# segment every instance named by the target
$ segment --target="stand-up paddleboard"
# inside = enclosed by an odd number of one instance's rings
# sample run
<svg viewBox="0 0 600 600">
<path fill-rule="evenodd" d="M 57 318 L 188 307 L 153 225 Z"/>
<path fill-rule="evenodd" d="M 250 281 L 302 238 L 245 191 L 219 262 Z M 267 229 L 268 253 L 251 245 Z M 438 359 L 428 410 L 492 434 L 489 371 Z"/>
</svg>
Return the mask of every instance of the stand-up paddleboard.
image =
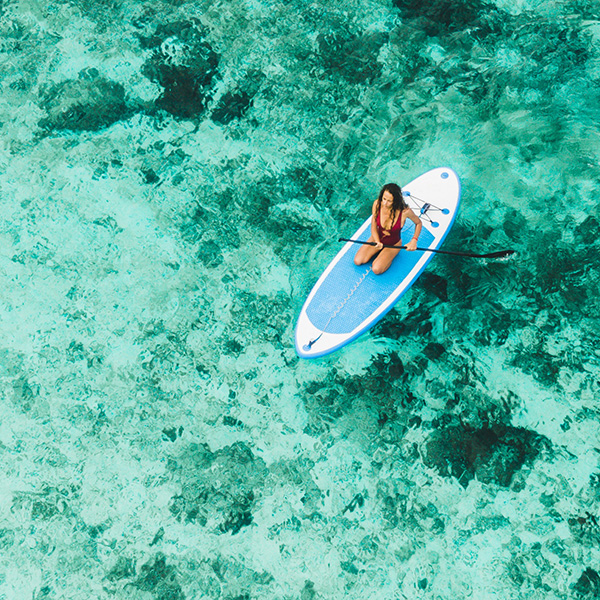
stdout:
<svg viewBox="0 0 600 600">
<path fill-rule="evenodd" d="M 297 354 L 303 358 L 316 358 L 330 353 L 350 343 L 377 323 L 394 305 L 416 280 L 433 257 L 432 252 L 402 250 L 395 258 L 387 271 L 379 275 L 373 274 L 371 264 L 356 266 L 353 261 L 359 246 L 348 241 L 325 270 L 311 291 L 300 313 L 295 332 L 295 343 Z M 402 188 L 406 203 L 421 219 L 423 226 L 418 242 L 420 248 L 438 249 L 452 226 L 459 205 L 461 190 L 458 175 L 451 168 L 436 168 L 420 176 Z M 367 241 L 370 235 L 371 215 L 351 238 L 356 240 Z M 407 218 L 401 237 L 404 244 L 411 239 L 414 231 L 414 223 Z"/>
</svg>

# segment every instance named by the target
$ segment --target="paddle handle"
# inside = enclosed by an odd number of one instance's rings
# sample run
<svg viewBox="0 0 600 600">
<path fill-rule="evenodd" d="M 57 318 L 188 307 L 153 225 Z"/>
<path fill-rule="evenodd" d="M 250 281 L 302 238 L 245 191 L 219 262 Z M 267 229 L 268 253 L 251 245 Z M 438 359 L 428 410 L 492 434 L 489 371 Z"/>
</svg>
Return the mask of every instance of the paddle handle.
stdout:
<svg viewBox="0 0 600 600">
<path fill-rule="evenodd" d="M 340 238 L 339 239 L 338 241 L 351 242 L 366 245 L 375 246 L 378 245 L 374 242 L 364 241 L 352 239 Z M 406 246 L 399 246 L 389 245 L 383 244 L 382 246 L 383 248 L 406 249 Z M 423 250 L 425 249 L 419 248 L 416 249 L 419 250 Z"/>
<path fill-rule="evenodd" d="M 449 255 L 461 256 L 479 258 L 503 258 L 515 253 L 515 250 L 505 250 L 484 254 L 470 253 L 454 251 L 447 251 L 438 249 L 417 247 L 416 251 L 431 252 Z M 374 242 L 343 238 L 339 238 L 339 241 L 349 242 L 373 246 L 378 245 Z M 384 243 L 383 248 L 406 249 L 406 246 L 401 246 L 385 245 Z"/>
</svg>

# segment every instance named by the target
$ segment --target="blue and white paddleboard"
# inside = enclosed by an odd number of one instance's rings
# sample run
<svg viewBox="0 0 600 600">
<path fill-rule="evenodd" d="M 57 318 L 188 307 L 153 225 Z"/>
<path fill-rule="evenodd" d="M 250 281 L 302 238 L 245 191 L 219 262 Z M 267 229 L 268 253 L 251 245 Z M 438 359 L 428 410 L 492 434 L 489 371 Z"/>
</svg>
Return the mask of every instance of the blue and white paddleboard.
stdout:
<svg viewBox="0 0 600 600">
<path fill-rule="evenodd" d="M 380 275 L 373 274 L 370 264 L 356 266 L 353 261 L 358 245 L 348 241 L 325 270 L 309 294 L 299 316 L 295 332 L 295 345 L 298 356 L 305 358 L 316 358 L 330 353 L 348 344 L 375 325 L 395 304 L 416 280 L 433 257 L 435 253 L 419 251 L 401 251 L 386 272 Z M 423 226 L 418 242 L 420 248 L 439 248 L 453 224 L 460 200 L 461 190 L 460 181 L 456 173 L 450 168 L 436 168 L 420 176 L 403 187 L 405 201 L 421 219 Z M 364 241 L 369 240 L 371 215 L 351 238 Z M 402 231 L 403 244 L 411 239 L 414 229 L 414 223 L 407 219 Z"/>
</svg>

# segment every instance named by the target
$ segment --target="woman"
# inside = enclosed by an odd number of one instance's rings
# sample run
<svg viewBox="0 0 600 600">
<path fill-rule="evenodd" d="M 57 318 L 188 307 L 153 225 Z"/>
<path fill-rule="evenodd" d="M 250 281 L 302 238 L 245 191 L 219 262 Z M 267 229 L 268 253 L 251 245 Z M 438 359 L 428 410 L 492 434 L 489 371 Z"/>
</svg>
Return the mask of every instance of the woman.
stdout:
<svg viewBox="0 0 600 600">
<path fill-rule="evenodd" d="M 382 188 L 372 207 L 371 234 L 368 241 L 375 242 L 376 246 L 363 245 L 357 252 L 354 259 L 354 264 L 359 265 L 367 263 L 376 255 L 372 265 L 372 271 L 377 275 L 385 272 L 390 266 L 402 246 L 401 231 L 407 218 L 415 223 L 414 236 L 406 246 L 406 250 L 413 251 L 417 249 L 417 241 L 422 228 L 421 220 L 416 215 L 404 202 L 401 188 L 397 184 L 389 183 Z M 383 248 L 383 245 L 397 246 L 398 250 L 391 248 Z"/>
</svg>

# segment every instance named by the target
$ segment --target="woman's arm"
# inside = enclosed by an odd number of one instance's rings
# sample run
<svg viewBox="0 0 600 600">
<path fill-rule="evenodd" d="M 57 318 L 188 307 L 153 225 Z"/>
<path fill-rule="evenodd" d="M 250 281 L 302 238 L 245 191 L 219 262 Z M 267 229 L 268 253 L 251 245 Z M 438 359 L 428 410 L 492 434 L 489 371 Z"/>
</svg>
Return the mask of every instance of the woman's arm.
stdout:
<svg viewBox="0 0 600 600">
<path fill-rule="evenodd" d="M 377 200 L 375 200 L 373 204 L 372 210 L 371 229 L 371 235 L 373 239 L 377 244 L 376 248 L 380 250 L 383 246 L 380 240 L 379 235 L 377 228 L 376 222 L 377 216 L 376 212 L 377 210 Z"/>
<path fill-rule="evenodd" d="M 409 208 L 407 213 L 407 217 L 411 219 L 415 224 L 415 229 L 413 237 L 410 242 L 406 246 L 406 250 L 412 251 L 416 250 L 417 246 L 417 241 L 422 229 L 422 223 L 419 217 L 415 214 L 413 210 Z"/>
</svg>

